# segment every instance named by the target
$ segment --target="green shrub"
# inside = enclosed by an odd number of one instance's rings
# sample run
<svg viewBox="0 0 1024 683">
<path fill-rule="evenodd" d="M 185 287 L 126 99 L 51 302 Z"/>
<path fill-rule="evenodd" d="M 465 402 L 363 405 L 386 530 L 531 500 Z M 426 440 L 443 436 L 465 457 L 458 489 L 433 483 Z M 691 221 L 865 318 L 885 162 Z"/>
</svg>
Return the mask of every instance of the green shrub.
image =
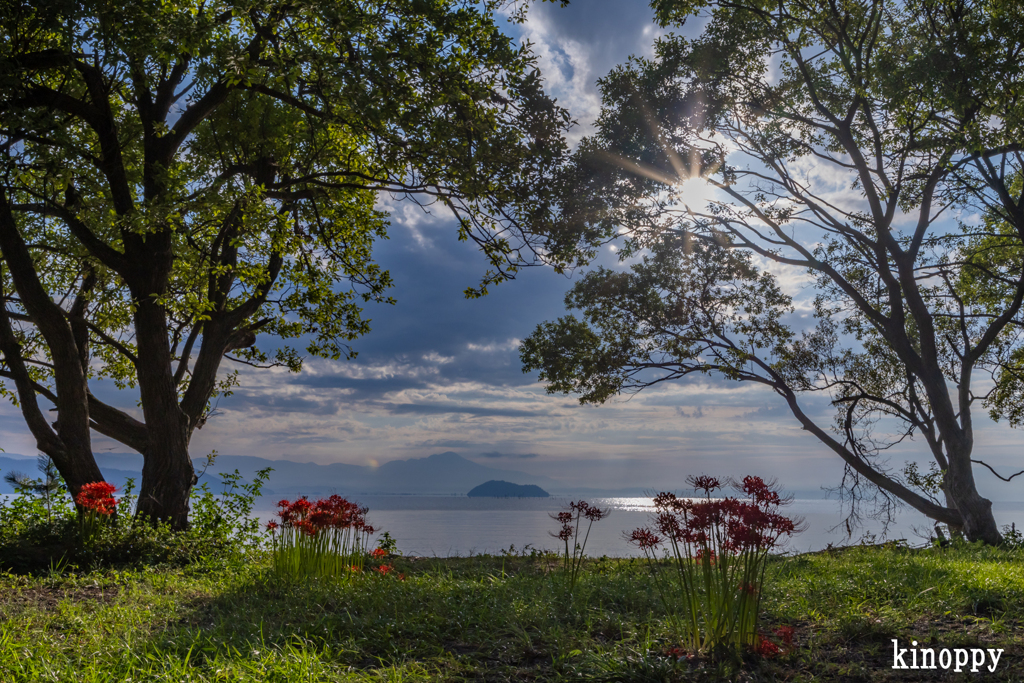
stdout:
<svg viewBox="0 0 1024 683">
<path fill-rule="evenodd" d="M 17 486 L 15 495 L 0 501 L 0 568 L 21 572 L 36 572 L 56 568 L 93 569 L 106 566 L 183 565 L 244 559 L 265 549 L 266 537 L 258 520 L 250 515 L 270 472 L 269 468 L 258 472 L 253 482 L 244 482 L 238 472 L 222 475 L 223 490 L 216 495 L 206 483 L 193 489 L 190 528 L 184 531 L 174 531 L 166 524 L 153 524 L 134 515 L 137 498 L 134 494 L 134 482 L 129 480 L 117 503 L 117 513 L 85 523 L 62 482 L 44 495 L 29 486 Z"/>
</svg>

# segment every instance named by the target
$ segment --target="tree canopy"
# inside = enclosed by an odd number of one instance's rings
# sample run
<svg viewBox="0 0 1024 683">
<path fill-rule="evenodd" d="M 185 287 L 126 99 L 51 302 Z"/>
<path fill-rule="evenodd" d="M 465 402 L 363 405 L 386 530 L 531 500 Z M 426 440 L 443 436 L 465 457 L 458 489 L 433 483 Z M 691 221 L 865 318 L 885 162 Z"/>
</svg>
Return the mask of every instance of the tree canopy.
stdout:
<svg viewBox="0 0 1024 683">
<path fill-rule="evenodd" d="M 622 258 L 642 258 L 627 269 L 596 269 L 577 283 L 565 301 L 583 313 L 541 325 L 521 347 L 525 370 L 539 369 L 551 392 L 577 393 L 586 403 L 702 372 L 765 385 L 783 398 L 801 425 L 844 461 L 847 493 L 869 482 L 888 504 L 903 502 L 964 532 L 970 540 L 1000 541 L 990 504 L 976 490 L 974 411 L 981 406 L 1020 425 L 1024 222 L 1020 53 L 1024 47 L 1024 10 L 1018 2 L 968 0 L 736 1 L 656 0 L 652 4 L 662 28 L 678 28 L 695 16 L 705 22 L 700 36 L 692 40 L 670 32 L 656 42 L 654 58 L 633 58 L 600 81 L 604 104 L 596 133 L 582 143 L 561 181 L 567 190 L 560 205 L 559 227 L 589 253 L 605 241 L 622 240 Z M 941 500 L 912 467 L 904 475 L 887 464 L 886 451 L 907 438 L 923 442 L 939 476 Z M 791 301 L 776 278 L 779 267 L 800 268 L 817 288 L 811 328 L 797 329 Z M 835 409 L 833 423 L 819 424 L 803 409 L 809 395 L 826 395 Z M 686 203 L 682 186 L 703 181 L 713 190 L 706 207 Z"/>
<path fill-rule="evenodd" d="M 83 484 L 102 479 L 91 452 L 91 429 L 113 438 L 145 455 L 139 512 L 185 525 L 193 476 L 188 440 L 207 418 L 211 397 L 232 387 L 235 375 L 220 372 L 223 359 L 259 366 L 301 367 L 301 350 L 286 344 L 295 339 L 310 354 L 334 359 L 353 354 L 348 343 L 369 330 L 361 304 L 388 301 L 389 275 L 372 260 L 373 241 L 387 236 L 388 215 L 379 209 L 381 193 L 441 207 L 458 218 L 458 238 L 477 242 L 491 264 L 471 296 L 541 259 L 561 267 L 570 255 L 528 229 L 546 216 L 551 169 L 561 160 L 569 115 L 544 94 L 532 54 L 499 31 L 493 14 L 500 3 L 452 0 L 152 1 L 116 3 L 105 0 L 3 1 L 0 5 L 0 253 L 0 390 L 19 406 L 41 451 L 51 456 L 74 494 Z M 95 398 L 89 382 L 104 378 L 139 392 L 143 420 Z M 39 396 L 56 405 L 57 422 L 46 420 Z"/>
</svg>

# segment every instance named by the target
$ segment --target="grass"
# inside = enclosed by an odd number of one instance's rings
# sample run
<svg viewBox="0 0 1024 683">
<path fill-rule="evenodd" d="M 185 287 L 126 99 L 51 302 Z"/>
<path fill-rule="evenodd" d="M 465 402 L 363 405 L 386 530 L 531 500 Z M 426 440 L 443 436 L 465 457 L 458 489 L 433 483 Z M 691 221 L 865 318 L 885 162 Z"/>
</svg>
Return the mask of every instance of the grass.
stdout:
<svg viewBox="0 0 1024 683">
<path fill-rule="evenodd" d="M 0 575 L 0 680 L 6 683 L 144 681 L 278 681 L 290 683 L 320 681 L 689 681 L 693 680 L 794 681 L 1024 680 L 1021 616 L 1024 612 L 1024 563 L 1018 551 L 965 547 L 941 549 L 859 548 L 770 560 L 762 625 L 796 628 L 796 650 L 775 660 L 747 660 L 739 670 L 696 665 L 663 655 L 674 642 L 642 561 L 591 559 L 570 596 L 556 556 L 431 559 L 397 558 L 395 565 L 407 578 L 368 576 L 347 585 L 322 580 L 288 585 L 276 580 L 266 560 L 234 564 L 208 564 L 184 568 L 37 576 Z M 950 647 L 1005 648 L 994 674 L 892 671 L 893 637 Z"/>
</svg>

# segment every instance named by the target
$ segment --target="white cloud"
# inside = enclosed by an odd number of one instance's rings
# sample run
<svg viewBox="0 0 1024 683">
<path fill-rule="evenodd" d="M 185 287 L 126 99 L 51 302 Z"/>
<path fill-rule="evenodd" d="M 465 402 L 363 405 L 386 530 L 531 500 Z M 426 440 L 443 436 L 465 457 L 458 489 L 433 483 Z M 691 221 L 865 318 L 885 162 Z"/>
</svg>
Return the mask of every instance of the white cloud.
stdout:
<svg viewBox="0 0 1024 683">
<path fill-rule="evenodd" d="M 591 69 L 593 44 L 589 46 L 557 34 L 544 12 L 532 12 L 523 28 L 522 41 L 531 43 L 533 50 L 538 57 L 538 65 L 544 81 L 545 92 L 557 99 L 559 104 L 569 110 L 571 114 L 579 123 L 568 135 L 570 144 L 575 145 L 583 137 L 593 132 L 593 124 L 600 112 L 601 104 L 596 85 L 598 74 L 594 74 Z"/>
<path fill-rule="evenodd" d="M 502 342 L 490 342 L 485 344 L 469 343 L 465 346 L 469 351 L 481 353 L 509 352 L 518 348 L 522 343 L 520 339 L 516 338 L 512 338 Z"/>
</svg>

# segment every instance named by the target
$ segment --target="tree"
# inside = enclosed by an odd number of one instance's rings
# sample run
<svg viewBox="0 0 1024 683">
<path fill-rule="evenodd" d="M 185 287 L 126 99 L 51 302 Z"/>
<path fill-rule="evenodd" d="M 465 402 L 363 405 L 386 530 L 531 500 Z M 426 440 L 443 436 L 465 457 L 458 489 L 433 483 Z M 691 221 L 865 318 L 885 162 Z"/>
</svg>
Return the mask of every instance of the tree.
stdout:
<svg viewBox="0 0 1024 683">
<path fill-rule="evenodd" d="M 300 352 L 275 340 L 299 340 L 311 355 L 332 358 L 355 355 L 348 343 L 369 330 L 359 304 L 386 301 L 390 276 L 372 261 L 372 243 L 387 234 L 388 216 L 376 207 L 381 192 L 447 208 L 459 219 L 459 238 L 477 242 L 492 266 L 469 295 L 478 295 L 540 257 L 557 264 L 559 257 L 526 228 L 545 212 L 549 170 L 562 156 L 568 115 L 545 96 L 529 50 L 517 47 L 494 26 L 495 1 L 478 5 L 454 0 L 365 0 L 120 2 L 58 0 L 54 3 L 4 1 L 0 10 L 0 296 L 0 375 L 43 453 L 51 457 L 74 496 L 83 484 L 103 479 L 91 450 L 91 429 L 117 440 L 145 456 L 138 514 L 182 527 L 187 523 L 189 489 L 195 480 L 187 444 L 209 415 L 210 398 L 231 389 L 236 375 L 220 373 L 222 359 L 258 366 L 301 367 Z M 143 421 L 97 399 L 89 387 L 99 377 L 139 391 Z M 58 420 L 49 425 L 38 397 L 54 403 Z M 257 334 L 271 347 L 256 347 Z"/>
<path fill-rule="evenodd" d="M 578 393 L 582 402 L 601 402 L 613 395 L 704 372 L 767 386 L 784 399 L 799 423 L 846 463 L 845 491 L 873 484 L 885 504 L 905 503 L 975 540 L 1001 541 L 989 502 L 975 488 L 973 411 L 981 405 L 1020 424 L 1024 222 L 1020 53 L 1024 45 L 1024 7 L 1015 2 L 968 0 L 777 0 L 656 0 L 653 4 L 661 27 L 678 27 L 694 15 L 707 21 L 700 36 L 692 41 L 671 33 L 658 40 L 654 59 L 634 58 L 601 81 L 604 107 L 595 134 L 582 143 L 561 181 L 564 191 L 558 223 L 587 253 L 622 234 L 624 257 L 643 257 L 630 268 L 592 271 L 567 295 L 567 305 L 584 313 L 541 325 L 520 349 L 526 370 L 538 369 L 550 392 Z M 943 501 L 927 492 L 926 479 L 913 467 L 903 475 L 886 464 L 885 450 L 910 437 L 924 442 L 939 474 Z M 793 330 L 792 303 L 772 272 L 781 266 L 804 270 L 817 287 L 812 329 Z M 826 394 L 835 408 L 834 424 L 818 424 L 805 412 L 802 398 Z M 689 206 L 682 195 L 683 183 L 704 181 L 714 195 L 705 207 Z"/>
</svg>

